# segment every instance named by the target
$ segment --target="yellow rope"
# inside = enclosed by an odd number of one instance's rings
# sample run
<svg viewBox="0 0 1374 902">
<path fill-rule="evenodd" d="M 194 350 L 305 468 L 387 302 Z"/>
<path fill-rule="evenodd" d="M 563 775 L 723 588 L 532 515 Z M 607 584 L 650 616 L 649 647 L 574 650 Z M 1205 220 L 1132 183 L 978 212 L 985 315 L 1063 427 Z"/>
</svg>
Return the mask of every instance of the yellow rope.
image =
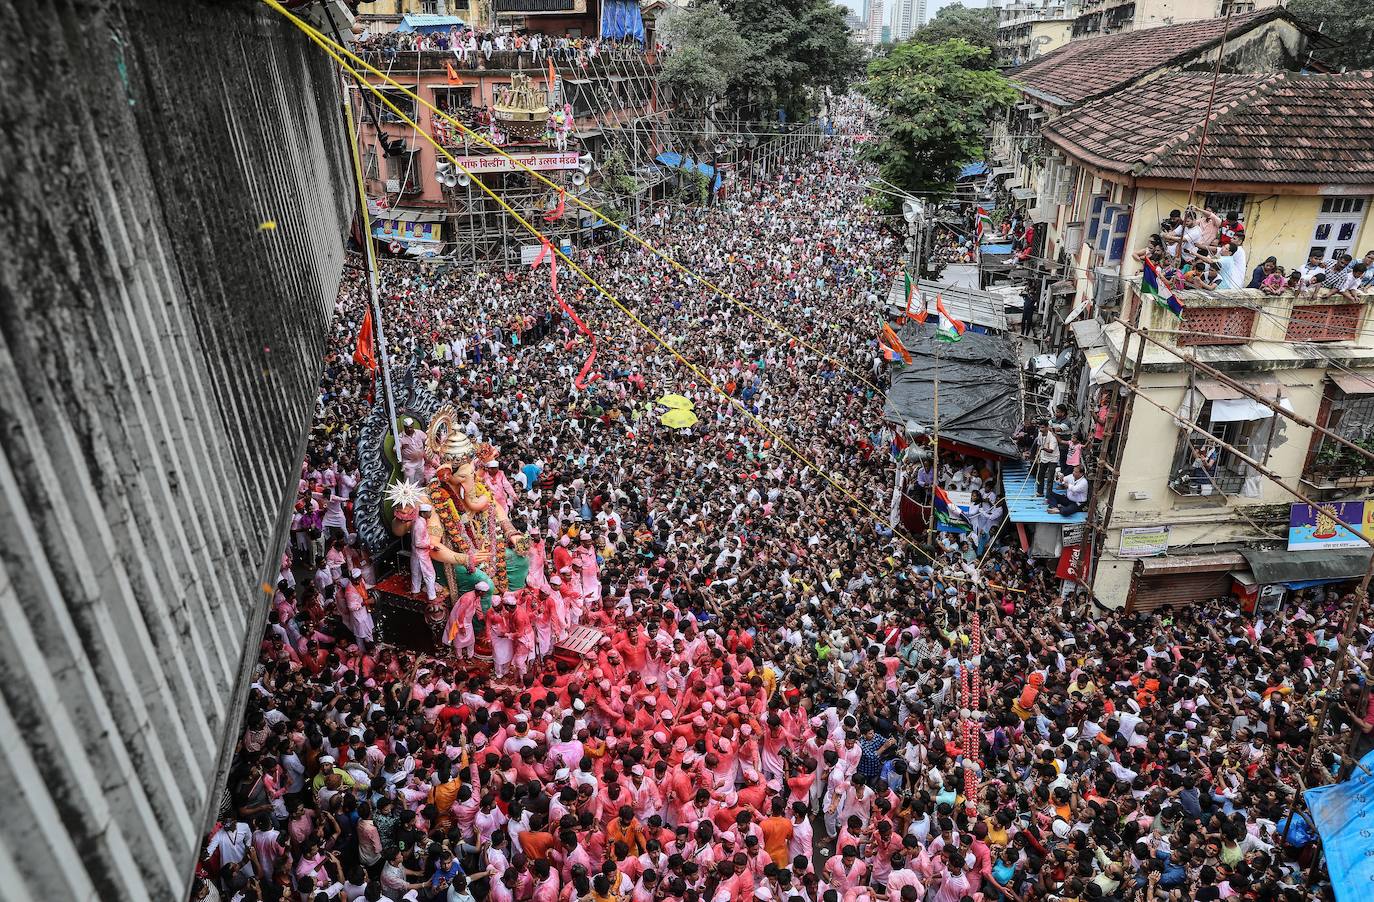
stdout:
<svg viewBox="0 0 1374 902">
<path fill-rule="evenodd" d="M 569 256 L 522 216 L 494 190 L 475 178 L 475 183 L 516 221 L 534 237 L 548 243 L 553 253 L 676 359 L 709 386 L 731 406 L 785 448 L 826 482 L 865 512 L 876 522 L 885 524 L 885 519 L 799 450 L 787 439 L 770 428 L 757 416 L 743 406 L 696 365 L 681 354 L 675 347 L 587 273 Z M 262 0 L 295 24 L 362 86 L 366 87 L 403 122 L 414 127 L 415 123 L 379 88 L 363 79 L 360 73 L 347 64 L 328 44 L 333 43 L 281 6 L 278 0 Z M 472 176 L 451 152 L 426 132 L 417 128 L 418 132 L 458 169 Z M 894 530 L 894 535 L 934 564 L 939 563 L 914 541 Z M 947 577 L 956 581 L 975 582 L 953 573 Z M 1010 587 L 994 587 L 1018 592 L 1024 591 Z M 372 241 L 371 235 L 366 235 L 363 240 Z"/>
<path fill-rule="evenodd" d="M 847 366 L 837 354 L 818 348 L 790 331 L 781 323 L 730 294 L 705 277 L 687 267 L 599 209 L 573 195 L 567 194 L 564 188 L 423 98 L 419 94 L 396 81 L 341 44 L 284 10 L 276 0 L 263 0 L 271 7 L 288 16 L 304 31 L 338 59 L 338 53 L 343 55 L 430 111 L 434 115 L 451 124 L 480 145 L 491 150 L 548 187 L 561 192 L 576 206 L 594 214 L 681 273 L 689 276 L 738 307 L 757 317 L 778 331 L 824 359 L 833 359 L 841 369 L 885 398 L 884 390 Z M 407 118 L 416 132 L 422 134 L 437 148 L 442 148 L 435 140 Z"/>
</svg>

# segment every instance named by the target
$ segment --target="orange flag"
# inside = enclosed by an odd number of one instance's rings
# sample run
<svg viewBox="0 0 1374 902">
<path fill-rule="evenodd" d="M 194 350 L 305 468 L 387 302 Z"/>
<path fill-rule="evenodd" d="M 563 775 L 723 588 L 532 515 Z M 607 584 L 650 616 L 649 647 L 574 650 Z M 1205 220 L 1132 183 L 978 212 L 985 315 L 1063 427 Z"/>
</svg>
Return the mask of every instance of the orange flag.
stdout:
<svg viewBox="0 0 1374 902">
<path fill-rule="evenodd" d="M 462 80 L 454 68 L 451 61 L 445 61 L 447 72 L 447 82 L 451 85 L 458 85 L 462 84 Z"/>
<path fill-rule="evenodd" d="M 375 345 L 373 331 L 372 311 L 370 307 L 366 312 L 357 340 L 357 344 L 353 358 L 355 363 L 365 367 L 375 376 L 378 366 L 375 354 Z"/>
</svg>

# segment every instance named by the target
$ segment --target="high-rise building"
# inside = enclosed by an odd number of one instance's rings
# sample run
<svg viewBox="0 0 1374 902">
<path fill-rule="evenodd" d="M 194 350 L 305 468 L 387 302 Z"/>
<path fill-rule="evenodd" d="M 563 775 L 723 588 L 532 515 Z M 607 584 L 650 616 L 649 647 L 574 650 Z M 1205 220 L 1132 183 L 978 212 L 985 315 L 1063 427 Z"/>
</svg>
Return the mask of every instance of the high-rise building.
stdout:
<svg viewBox="0 0 1374 902">
<path fill-rule="evenodd" d="M 900 41 L 910 37 L 912 33 L 924 23 L 926 14 L 926 0 L 896 0 L 892 15 L 892 36 L 894 40 Z"/>
<path fill-rule="evenodd" d="M 866 42 L 871 45 L 878 45 L 882 40 L 882 34 L 885 17 L 884 13 L 885 9 L 884 0 L 867 0 L 865 10 L 866 14 L 865 19 L 867 29 Z"/>
</svg>

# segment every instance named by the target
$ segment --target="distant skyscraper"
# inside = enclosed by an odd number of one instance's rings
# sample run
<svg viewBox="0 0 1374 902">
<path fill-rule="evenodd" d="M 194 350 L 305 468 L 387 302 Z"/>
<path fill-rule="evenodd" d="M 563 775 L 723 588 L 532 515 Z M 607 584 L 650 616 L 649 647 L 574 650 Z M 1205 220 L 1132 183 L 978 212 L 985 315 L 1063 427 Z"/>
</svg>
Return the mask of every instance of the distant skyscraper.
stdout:
<svg viewBox="0 0 1374 902">
<path fill-rule="evenodd" d="M 871 45 L 881 44 L 884 21 L 884 0 L 867 0 L 866 7 L 867 42 Z"/>
<path fill-rule="evenodd" d="M 892 23 L 893 30 L 892 35 L 894 40 L 903 40 L 907 38 L 924 23 L 926 11 L 926 0 L 895 0 L 896 4 L 893 10 Z"/>
</svg>

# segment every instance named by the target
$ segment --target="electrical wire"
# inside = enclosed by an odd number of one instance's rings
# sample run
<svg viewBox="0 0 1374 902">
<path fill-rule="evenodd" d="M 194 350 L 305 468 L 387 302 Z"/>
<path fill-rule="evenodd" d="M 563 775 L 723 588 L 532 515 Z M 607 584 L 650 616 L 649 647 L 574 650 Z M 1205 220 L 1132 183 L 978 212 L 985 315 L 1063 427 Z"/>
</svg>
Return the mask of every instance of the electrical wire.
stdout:
<svg viewBox="0 0 1374 902">
<path fill-rule="evenodd" d="M 792 442 L 772 429 L 759 417 L 733 397 L 661 335 L 582 268 L 558 246 L 549 244 L 552 252 L 647 335 L 721 397 L 725 403 L 776 441 L 823 480 L 878 523 L 886 525 L 886 520 L 830 473 L 801 452 Z M 436 150 L 462 171 L 467 171 L 450 152 L 403 114 L 389 99 L 382 97 L 380 88 L 369 83 L 337 53 L 330 46 L 333 41 L 285 9 L 278 0 L 261 0 L 268 6 L 292 22 L 360 84 L 376 93 L 379 99 L 429 140 Z M 547 244 L 547 239 L 537 228 L 522 216 L 493 189 L 475 180 L 489 196 L 534 237 Z M 941 563 L 913 540 L 902 533 L 893 532 L 899 539 L 937 566 Z M 941 576 L 955 581 L 976 582 L 972 579 L 954 574 Z M 1006 591 L 1024 592 L 1013 587 L 995 586 Z"/>
</svg>

